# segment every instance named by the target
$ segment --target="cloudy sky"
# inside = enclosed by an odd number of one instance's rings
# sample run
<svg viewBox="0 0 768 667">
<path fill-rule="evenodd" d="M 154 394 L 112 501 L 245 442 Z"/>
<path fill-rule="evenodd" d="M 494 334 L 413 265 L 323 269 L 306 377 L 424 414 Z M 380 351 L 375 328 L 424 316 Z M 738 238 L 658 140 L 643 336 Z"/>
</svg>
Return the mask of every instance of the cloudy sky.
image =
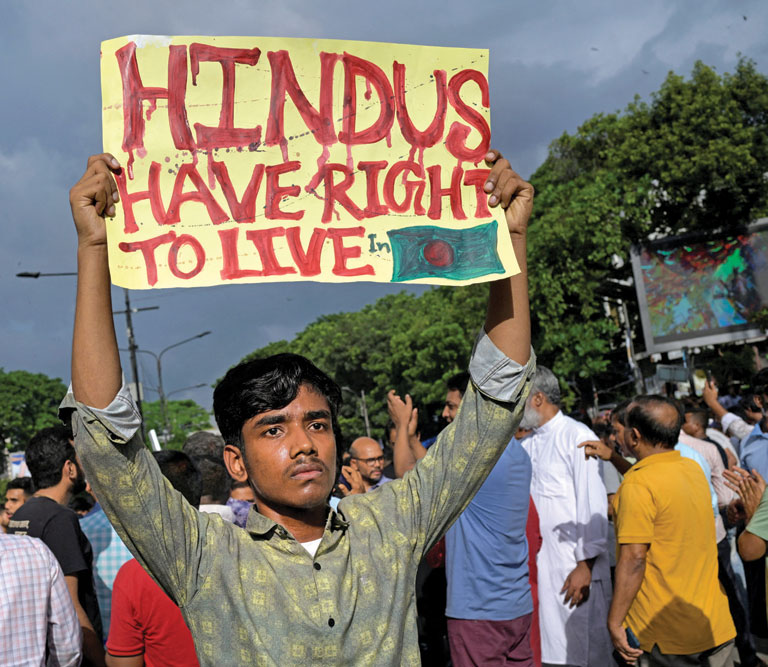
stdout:
<svg viewBox="0 0 768 667">
<path fill-rule="evenodd" d="M 669 70 L 688 75 L 698 59 L 722 72 L 732 70 L 740 54 L 752 58 L 768 74 L 768 5 L 762 0 L 649 0 L 643 3 L 488 0 L 477 4 L 453 0 L 325 2 L 234 0 L 201 1 L 135 0 L 129 3 L 37 1 L 11 2 L 2 3 L 0 87 L 0 189 L 2 242 L 0 246 L 0 367 L 40 372 L 68 381 L 75 281 L 72 277 L 16 279 L 18 271 L 66 272 L 75 270 L 75 239 L 66 193 L 83 171 L 87 156 L 101 148 L 99 46 L 102 40 L 127 34 L 234 35 L 351 39 L 448 46 L 489 48 L 493 145 L 502 149 L 525 177 L 531 174 L 545 157 L 549 142 L 565 131 L 572 131 L 592 113 L 620 110 L 637 94 L 646 97 L 659 87 Z M 288 283 L 132 292 L 134 307 L 160 306 L 134 316 L 138 346 L 154 352 L 207 329 L 213 334 L 168 352 L 162 361 L 166 393 L 214 380 L 245 354 L 271 341 L 290 337 L 322 314 L 356 309 L 402 287 L 368 284 L 346 285 Z M 151 357 L 140 354 L 142 380 L 151 401 L 156 379 Z M 172 398 L 193 398 L 210 409 L 210 388 L 176 392 Z M 121 345 L 125 345 L 124 320 L 120 315 L 117 324 Z M 114 290 L 115 308 L 122 308 L 122 290 Z"/>
</svg>

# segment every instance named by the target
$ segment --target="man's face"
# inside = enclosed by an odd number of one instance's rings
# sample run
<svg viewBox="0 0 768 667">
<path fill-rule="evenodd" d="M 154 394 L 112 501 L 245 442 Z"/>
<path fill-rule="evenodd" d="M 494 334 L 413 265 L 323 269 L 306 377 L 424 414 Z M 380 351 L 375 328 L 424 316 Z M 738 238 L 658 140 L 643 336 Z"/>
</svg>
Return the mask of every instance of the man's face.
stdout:
<svg viewBox="0 0 768 667">
<path fill-rule="evenodd" d="M 449 390 L 446 396 L 444 408 L 441 416 L 450 424 L 455 418 L 462 399 L 462 395 L 457 389 Z"/>
<path fill-rule="evenodd" d="M 682 430 L 687 434 L 693 437 L 701 437 L 700 426 L 694 421 L 692 413 L 685 413 L 685 420 L 682 425 Z"/>
<path fill-rule="evenodd" d="M 245 422 L 242 428 L 242 452 L 230 444 L 225 448 L 225 459 L 229 472 L 236 481 L 250 480 L 256 497 L 257 509 L 264 505 L 278 512 L 288 509 L 313 509 L 325 505 L 335 481 L 335 438 L 333 433 L 330 408 L 326 399 L 310 386 L 302 385 L 295 399 L 283 408 L 258 414 Z"/>
<path fill-rule="evenodd" d="M 626 428 L 619 420 L 613 419 L 611 422 L 611 426 L 613 430 L 613 435 L 617 444 L 618 444 L 620 449 L 625 455 L 629 455 L 629 451 L 625 443 L 625 434 Z"/>
<path fill-rule="evenodd" d="M 354 454 L 351 459 L 351 466 L 359 471 L 364 480 L 369 484 L 375 484 L 380 480 L 383 474 L 383 470 L 384 462 L 382 449 L 378 443 L 371 439 L 366 438 L 356 441 L 353 445 Z"/>
<path fill-rule="evenodd" d="M 7 489 L 5 496 L 5 509 L 9 519 L 12 518 L 13 514 L 26 502 L 27 498 L 23 490 L 21 489 Z"/>
<path fill-rule="evenodd" d="M 541 424 L 543 419 L 536 407 L 541 401 L 538 392 L 529 396 L 525 403 L 523 416 L 518 427 L 519 429 L 530 430 L 538 428 Z"/>
<path fill-rule="evenodd" d="M 239 486 L 239 487 L 231 489 L 230 494 L 230 498 L 236 500 L 240 500 L 249 502 L 253 503 L 256 499 L 253 489 L 249 486 Z"/>
</svg>

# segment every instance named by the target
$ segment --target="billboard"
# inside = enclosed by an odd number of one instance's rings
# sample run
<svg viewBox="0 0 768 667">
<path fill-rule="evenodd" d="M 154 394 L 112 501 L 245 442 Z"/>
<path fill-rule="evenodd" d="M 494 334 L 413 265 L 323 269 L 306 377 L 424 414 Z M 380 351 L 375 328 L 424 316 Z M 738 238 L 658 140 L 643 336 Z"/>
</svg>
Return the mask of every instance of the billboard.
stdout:
<svg viewBox="0 0 768 667">
<path fill-rule="evenodd" d="M 668 238 L 631 248 L 631 257 L 646 348 L 649 353 L 663 352 L 688 347 L 731 342 L 759 336 L 764 334 L 752 321 L 755 313 L 768 303 L 768 218 L 763 218 L 748 227 L 711 234 L 699 234 Z"/>
</svg>

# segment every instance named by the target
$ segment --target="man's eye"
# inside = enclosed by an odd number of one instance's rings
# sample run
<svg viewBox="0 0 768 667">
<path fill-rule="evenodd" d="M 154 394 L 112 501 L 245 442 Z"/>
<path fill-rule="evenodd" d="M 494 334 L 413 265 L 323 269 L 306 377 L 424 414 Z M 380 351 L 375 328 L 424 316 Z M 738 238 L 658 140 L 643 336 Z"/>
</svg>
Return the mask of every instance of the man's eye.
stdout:
<svg viewBox="0 0 768 667">
<path fill-rule="evenodd" d="M 266 435 L 271 436 L 275 436 L 279 434 L 280 433 L 280 429 L 276 427 L 268 428 L 265 432 Z"/>
<path fill-rule="evenodd" d="M 325 423 L 321 422 L 315 422 L 311 424 L 310 423 L 310 428 L 314 430 L 324 430 L 328 427 Z"/>
</svg>

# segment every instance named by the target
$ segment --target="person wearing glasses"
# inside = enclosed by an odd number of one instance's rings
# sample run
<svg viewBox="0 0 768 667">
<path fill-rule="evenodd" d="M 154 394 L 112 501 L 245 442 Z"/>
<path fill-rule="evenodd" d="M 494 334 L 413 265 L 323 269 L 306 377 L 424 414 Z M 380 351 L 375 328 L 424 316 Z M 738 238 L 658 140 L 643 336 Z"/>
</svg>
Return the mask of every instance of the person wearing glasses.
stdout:
<svg viewBox="0 0 768 667">
<path fill-rule="evenodd" d="M 366 493 L 375 489 L 392 480 L 383 473 L 384 459 L 382 447 L 376 440 L 366 437 L 359 437 L 350 446 L 350 466 L 359 472 L 362 478 Z"/>
</svg>

